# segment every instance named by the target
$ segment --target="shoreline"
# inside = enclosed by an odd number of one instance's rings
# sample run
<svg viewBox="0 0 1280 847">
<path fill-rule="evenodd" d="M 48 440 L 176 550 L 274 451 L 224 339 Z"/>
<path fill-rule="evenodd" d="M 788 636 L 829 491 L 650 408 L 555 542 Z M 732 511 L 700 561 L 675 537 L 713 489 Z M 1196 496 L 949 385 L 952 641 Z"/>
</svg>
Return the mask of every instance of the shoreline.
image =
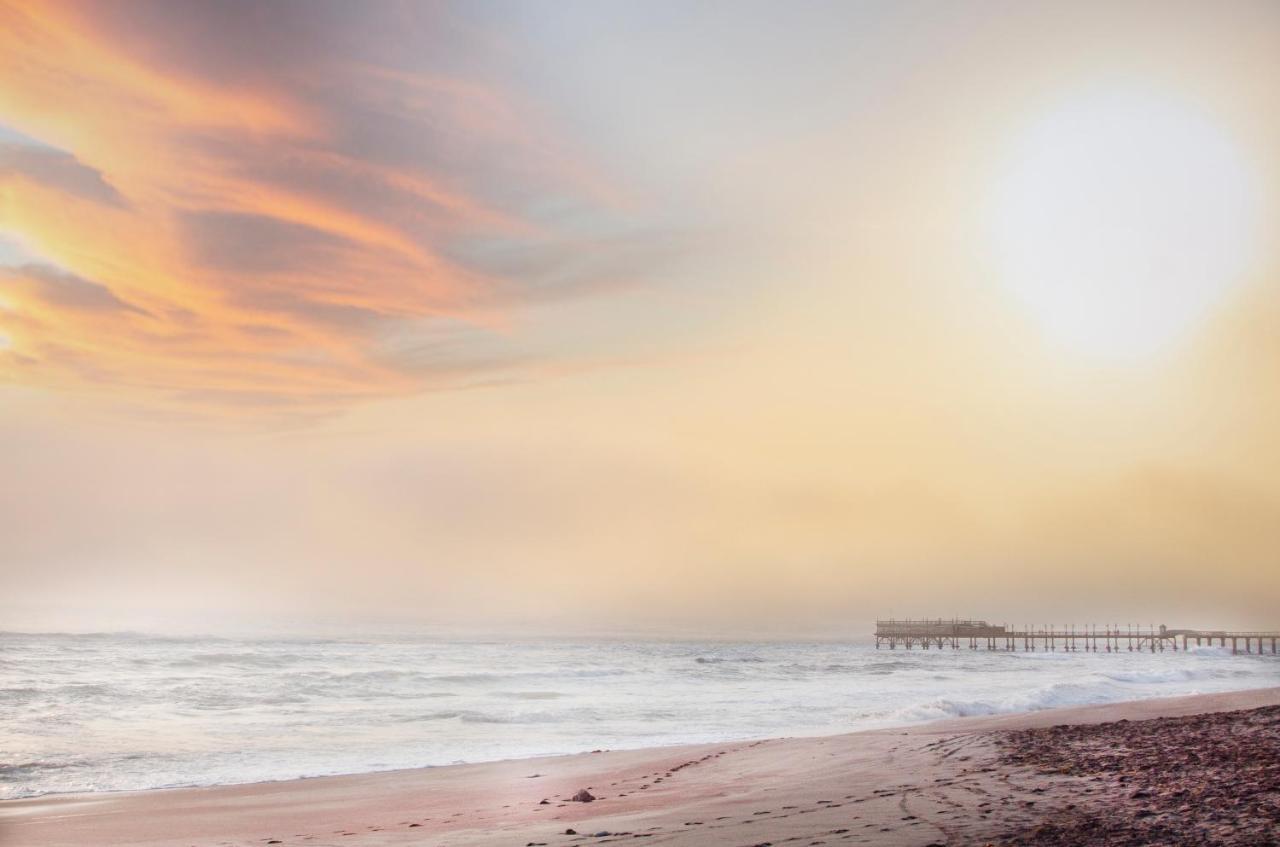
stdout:
<svg viewBox="0 0 1280 847">
<path fill-rule="evenodd" d="M 841 806 L 859 804 L 858 819 L 875 819 L 875 841 L 858 841 L 866 837 L 840 825 L 837 842 L 900 844 L 949 843 L 926 815 L 887 812 L 880 792 L 895 789 L 906 805 L 905 784 L 973 780 L 975 790 L 992 793 L 993 782 L 1008 781 L 1008 768 L 996 761 L 994 739 L 1004 731 L 1181 717 L 1280 705 L 1280 687 L 939 720 L 840 734 L 606 751 L 227 785 L 63 794 L 0 801 L 0 845 L 209 845 L 235 843 L 320 845 L 471 844 L 572 844 L 589 837 L 591 843 L 617 840 L 616 833 L 667 842 L 755 844 L 799 839 L 775 831 L 817 824 L 841 816 Z M 587 804 L 567 800 L 584 787 L 600 798 Z M 959 762 L 986 760 L 988 770 L 972 775 Z M 1024 824 L 1025 811 L 1016 811 L 1000 822 L 1006 828 Z"/>
<path fill-rule="evenodd" d="M 1103 709 L 1112 706 L 1129 707 L 1139 703 L 1181 700 L 1190 697 L 1214 697 L 1265 691 L 1277 686 L 1265 686 L 1260 688 L 1233 689 L 1220 692 L 1166 695 L 1098 703 L 1034 708 L 1025 710 L 995 712 L 987 714 L 957 715 L 882 724 L 836 732 L 819 732 L 810 734 L 745 736 L 741 738 L 588 750 L 584 749 L 568 752 L 538 753 L 501 758 L 419 765 L 381 769 L 347 771 L 219 783 L 181 783 L 143 788 L 110 788 L 87 791 L 81 790 L 54 791 L 20 797 L 0 798 L 0 824 L 4 817 L 6 804 L 74 797 L 87 800 L 102 797 L 188 790 L 265 786 L 316 780 L 355 778 L 387 774 L 410 773 L 456 767 L 505 764 L 565 758 L 597 753 L 658 752 L 692 747 L 799 739 L 831 738 L 875 732 L 925 728 L 940 724 L 962 722 L 964 726 L 973 726 L 975 721 L 1028 718 L 1035 715 Z"/>
</svg>

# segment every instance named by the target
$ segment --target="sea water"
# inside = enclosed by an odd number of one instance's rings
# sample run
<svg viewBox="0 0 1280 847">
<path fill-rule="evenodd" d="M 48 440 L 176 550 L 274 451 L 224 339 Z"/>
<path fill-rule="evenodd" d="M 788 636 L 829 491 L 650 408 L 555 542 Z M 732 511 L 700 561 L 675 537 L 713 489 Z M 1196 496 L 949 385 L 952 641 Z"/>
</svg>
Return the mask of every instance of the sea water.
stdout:
<svg viewBox="0 0 1280 847">
<path fill-rule="evenodd" d="M 867 644 L 443 639 L 404 635 L 358 638 L 164 637 L 136 634 L 0 634 L 0 799 L 54 793 L 236 783 L 611 749 L 764 737 L 835 733 L 944 718 L 1280 685 L 1280 656 L 1237 655 L 1213 647 L 1162 653 L 1052 653 L 876 650 Z"/>
</svg>

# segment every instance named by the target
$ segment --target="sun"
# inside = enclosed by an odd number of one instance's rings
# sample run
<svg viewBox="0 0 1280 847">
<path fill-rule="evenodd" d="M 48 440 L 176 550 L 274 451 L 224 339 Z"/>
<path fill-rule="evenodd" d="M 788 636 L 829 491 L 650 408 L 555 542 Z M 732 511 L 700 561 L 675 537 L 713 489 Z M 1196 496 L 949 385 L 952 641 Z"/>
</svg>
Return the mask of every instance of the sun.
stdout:
<svg viewBox="0 0 1280 847">
<path fill-rule="evenodd" d="M 1190 333 L 1246 274 L 1253 259 L 1259 226 L 1255 182 L 1248 164 L 1228 132 L 1189 102 L 1146 90 L 1108 90 L 1065 99 L 1021 128 L 994 183 L 986 215 L 989 241 L 1000 277 L 1054 343 L 1083 354 L 1112 358 L 1144 357 L 1168 348 Z"/>
</svg>

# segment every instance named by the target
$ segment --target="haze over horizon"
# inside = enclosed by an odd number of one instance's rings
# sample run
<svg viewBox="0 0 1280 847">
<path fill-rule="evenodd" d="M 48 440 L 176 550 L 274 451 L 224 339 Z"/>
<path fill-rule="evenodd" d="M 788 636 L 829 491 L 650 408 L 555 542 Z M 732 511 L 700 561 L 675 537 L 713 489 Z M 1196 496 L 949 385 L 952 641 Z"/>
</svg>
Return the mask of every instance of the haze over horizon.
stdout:
<svg viewBox="0 0 1280 847">
<path fill-rule="evenodd" d="M 1280 7 L 1273 3 L 448 4 L 0 2 L 0 582 L 0 629 L 197 628 L 311 621 L 436 627 L 443 631 L 854 634 L 882 614 L 1275 628 L 1280 625 L 1280 254 L 1275 237 L 1280 189 Z"/>
</svg>

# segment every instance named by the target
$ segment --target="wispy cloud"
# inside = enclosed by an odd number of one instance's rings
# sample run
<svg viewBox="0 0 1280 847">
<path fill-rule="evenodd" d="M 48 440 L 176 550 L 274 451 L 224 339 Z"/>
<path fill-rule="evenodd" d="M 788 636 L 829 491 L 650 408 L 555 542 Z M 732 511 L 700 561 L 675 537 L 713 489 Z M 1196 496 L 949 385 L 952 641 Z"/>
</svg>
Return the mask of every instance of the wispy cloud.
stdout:
<svg viewBox="0 0 1280 847">
<path fill-rule="evenodd" d="M 476 34 L 439 12 L 416 7 L 327 4 L 132 3 L 124 6 L 58 3 L 0 5 L 0 123 L 39 144 L 0 144 L 0 230 L 19 236 L 43 263 L 7 271 L 0 327 L 12 341 L 0 355 L 0 377 L 26 383 L 122 385 L 162 399 L 218 398 L 237 405 L 331 402 L 496 377 L 513 366 L 512 358 L 459 354 L 467 340 L 455 341 L 440 367 L 424 367 L 436 321 L 490 335 L 506 313 L 533 300 L 630 283 L 647 258 L 632 248 L 611 262 L 601 256 L 635 239 L 605 179 L 570 154 L 494 67 L 475 57 L 498 54 Z M 411 367 L 385 356 L 388 335 L 402 340 L 408 326 L 427 335 Z M 551 206 L 592 212 L 593 233 L 571 223 L 587 216 L 546 215 Z M 488 244 L 488 261 L 465 247 Z"/>
<path fill-rule="evenodd" d="M 27 300 L 53 310 L 72 312 L 99 313 L 117 311 L 129 311 L 141 314 L 146 312 L 123 301 L 106 287 L 51 267 L 35 264 L 28 264 L 13 268 L 0 268 L 0 291 L 15 292 L 25 296 Z"/>
<path fill-rule="evenodd" d="M 65 152 L 42 147 L 11 143 L 0 145 L 0 183 L 23 179 L 82 198 L 114 206 L 122 205 L 122 199 L 117 190 L 104 179 L 101 173 L 80 163 L 74 156 Z"/>
</svg>

